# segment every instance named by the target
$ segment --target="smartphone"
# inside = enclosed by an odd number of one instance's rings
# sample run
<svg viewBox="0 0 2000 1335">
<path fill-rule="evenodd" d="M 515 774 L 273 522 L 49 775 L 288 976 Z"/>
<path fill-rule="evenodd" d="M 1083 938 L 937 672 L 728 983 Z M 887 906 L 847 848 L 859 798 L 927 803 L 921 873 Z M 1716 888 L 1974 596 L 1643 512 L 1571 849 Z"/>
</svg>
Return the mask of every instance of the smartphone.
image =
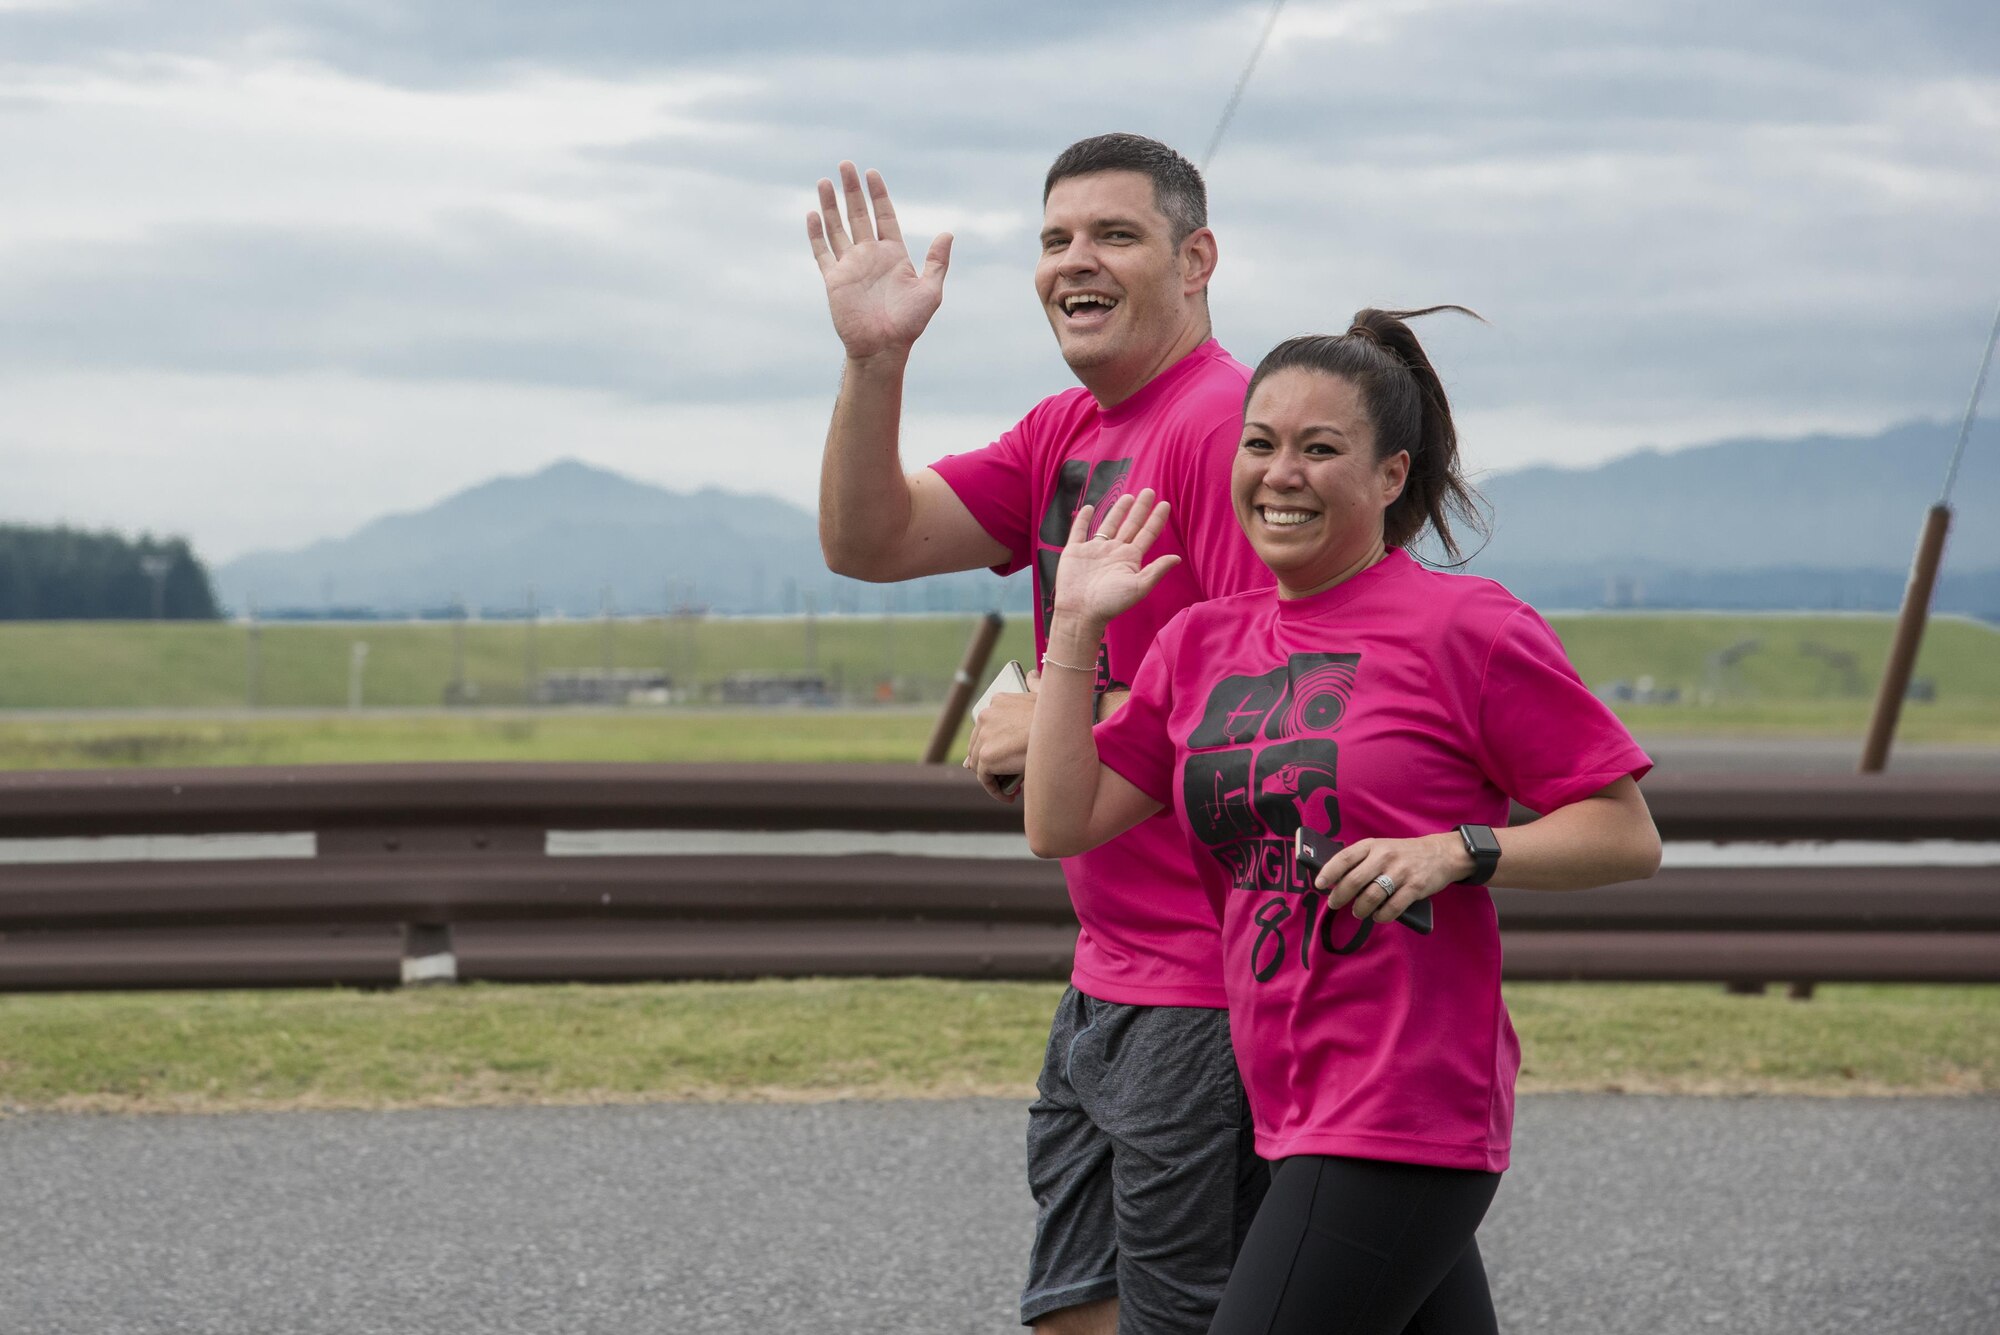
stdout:
<svg viewBox="0 0 2000 1335">
<path fill-rule="evenodd" d="M 1338 848 L 1324 835 L 1301 826 L 1295 835 L 1295 857 L 1298 865 L 1309 876 L 1316 875 Z M 1403 912 L 1396 920 L 1420 934 L 1429 935 L 1433 930 L 1432 902 L 1427 898 L 1418 901 Z"/>
<path fill-rule="evenodd" d="M 971 709 L 971 717 L 974 721 L 996 697 L 1008 694 L 1027 693 L 1029 688 L 1025 671 L 1018 660 L 1009 660 L 1001 668 Z M 1011 796 L 1021 787 L 1023 775 L 994 776 L 1001 792 Z"/>
</svg>

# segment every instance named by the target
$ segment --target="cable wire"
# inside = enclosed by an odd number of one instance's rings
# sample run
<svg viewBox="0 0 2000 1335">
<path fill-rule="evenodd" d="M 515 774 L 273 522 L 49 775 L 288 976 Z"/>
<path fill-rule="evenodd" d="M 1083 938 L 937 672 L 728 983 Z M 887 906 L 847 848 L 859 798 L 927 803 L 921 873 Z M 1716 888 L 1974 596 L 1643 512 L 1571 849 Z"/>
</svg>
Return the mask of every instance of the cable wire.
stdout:
<svg viewBox="0 0 2000 1335">
<path fill-rule="evenodd" d="M 1274 30 L 1286 0 L 1275 0 L 1258 41 L 1245 66 L 1223 110 L 1199 165 L 1201 171 L 1205 174 L 1236 112 L 1259 60 Z"/>
<path fill-rule="evenodd" d="M 1938 504 L 1946 507 L 1965 451 L 1992 360 L 1996 341 L 2000 341 L 2000 309 L 1996 309 L 1994 322 L 1966 412 Z"/>
</svg>

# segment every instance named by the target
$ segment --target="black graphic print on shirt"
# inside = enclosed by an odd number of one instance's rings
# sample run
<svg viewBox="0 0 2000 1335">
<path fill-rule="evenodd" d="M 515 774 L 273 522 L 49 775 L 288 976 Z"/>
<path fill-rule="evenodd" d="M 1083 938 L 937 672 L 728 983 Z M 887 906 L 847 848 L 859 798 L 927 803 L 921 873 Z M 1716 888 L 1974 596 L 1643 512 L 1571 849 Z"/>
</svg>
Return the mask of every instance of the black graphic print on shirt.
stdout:
<svg viewBox="0 0 2000 1335">
<path fill-rule="evenodd" d="M 1045 640 L 1048 632 L 1060 558 L 1078 509 L 1085 504 L 1092 505 L 1099 516 L 1126 491 L 1133 462 L 1131 458 L 1093 462 L 1074 458 L 1062 462 L 1056 489 L 1050 498 L 1040 522 L 1035 553 L 1035 571 L 1039 625 Z M 1126 690 L 1130 683 L 1113 677 L 1108 640 L 1098 656 L 1096 691 Z"/>
<path fill-rule="evenodd" d="M 1301 827 L 1329 837 L 1333 850 L 1342 846 L 1338 788 L 1339 744 L 1336 738 L 1348 713 L 1361 656 L 1357 653 L 1291 654 L 1285 665 L 1258 676 L 1229 675 L 1210 691 L 1201 720 L 1189 736 L 1182 778 L 1185 807 L 1194 833 L 1226 870 L 1233 890 L 1267 896 L 1252 917 L 1259 930 L 1250 945 L 1252 975 L 1261 983 L 1277 975 L 1290 957 L 1288 938 L 1296 940 L 1299 967 L 1311 968 L 1314 943 L 1324 957 L 1351 954 L 1367 941 L 1372 923 L 1350 919 L 1348 939 L 1334 941 L 1335 919 L 1294 861 L 1294 836 Z M 1287 926 L 1295 916 L 1303 918 L 1297 929 Z"/>
</svg>

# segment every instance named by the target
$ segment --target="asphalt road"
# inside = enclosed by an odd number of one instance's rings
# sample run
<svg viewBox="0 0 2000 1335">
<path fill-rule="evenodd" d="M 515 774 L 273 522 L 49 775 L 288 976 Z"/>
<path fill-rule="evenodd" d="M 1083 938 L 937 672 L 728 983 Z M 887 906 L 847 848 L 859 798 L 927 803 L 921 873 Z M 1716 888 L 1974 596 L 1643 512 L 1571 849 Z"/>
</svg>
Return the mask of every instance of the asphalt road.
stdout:
<svg viewBox="0 0 2000 1335">
<path fill-rule="evenodd" d="M 1023 1108 L 1010 1102 L 637 1107 L 131 1118 L 33 1115 L 0 1119 L 0 1324 L 3 1335 L 509 1333 L 1007 1332 L 1033 1214 L 1021 1178 Z M 1613 1096 L 1537 1096 L 1522 1103 L 1514 1166 L 1481 1235 L 1506 1330 L 1601 1334 L 1701 1332 L 1992 1334 L 2000 1317 L 2000 1100 L 1667 1099 Z"/>
</svg>

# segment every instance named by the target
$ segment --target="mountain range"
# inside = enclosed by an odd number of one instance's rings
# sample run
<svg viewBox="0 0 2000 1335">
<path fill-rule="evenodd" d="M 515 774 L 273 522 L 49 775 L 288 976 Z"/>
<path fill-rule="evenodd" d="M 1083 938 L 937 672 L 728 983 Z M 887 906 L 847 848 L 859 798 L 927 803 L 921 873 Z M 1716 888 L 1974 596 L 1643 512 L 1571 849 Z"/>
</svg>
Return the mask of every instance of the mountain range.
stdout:
<svg viewBox="0 0 2000 1335">
<path fill-rule="evenodd" d="M 528 476 L 494 478 L 418 512 L 379 518 L 351 534 L 292 551 L 250 553 L 216 569 L 218 594 L 231 609 L 272 615 L 435 612 L 459 604 L 503 612 L 533 604 L 544 612 L 650 611 L 689 603 L 725 612 L 943 610 L 1027 607 L 1027 580 L 973 572 L 883 588 L 832 576 L 822 562 L 812 513 L 786 502 L 711 489 L 680 493 L 567 460 Z M 1612 606 L 1887 609 L 1900 599 L 1920 524 L 1942 485 L 1957 430 L 1915 421 L 1873 435 L 1729 440 L 1666 452 L 1643 449 L 1588 468 L 1530 467 L 1480 478 L 1491 536 L 1466 535 L 1467 571 L 1497 578 L 1546 609 Z M 1936 608 L 2000 619 L 2000 426 L 1974 432 L 1953 488 L 1954 521 Z"/>
</svg>

